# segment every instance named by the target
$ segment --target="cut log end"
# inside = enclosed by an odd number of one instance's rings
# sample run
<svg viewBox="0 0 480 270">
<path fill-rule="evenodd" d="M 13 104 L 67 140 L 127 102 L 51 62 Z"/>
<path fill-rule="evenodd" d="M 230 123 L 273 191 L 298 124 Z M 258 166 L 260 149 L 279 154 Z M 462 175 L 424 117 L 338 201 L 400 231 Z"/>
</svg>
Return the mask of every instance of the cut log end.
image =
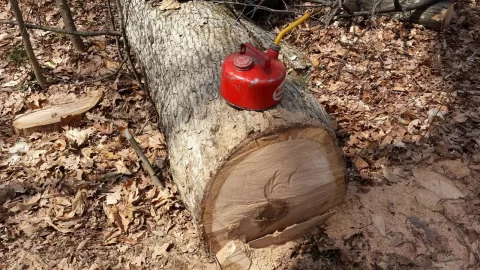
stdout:
<svg viewBox="0 0 480 270">
<path fill-rule="evenodd" d="M 243 239 L 250 242 L 276 232 L 281 232 L 288 228 L 288 233 L 283 237 L 268 237 L 256 242 L 254 247 L 262 247 L 287 241 L 307 231 L 319 223 L 311 221 L 324 214 L 343 200 L 345 193 L 345 173 L 342 159 L 334 140 L 328 131 L 322 127 L 311 127 L 293 128 L 258 138 L 247 143 L 231 155 L 217 174 L 206 200 L 204 216 L 205 234 L 216 250 L 232 239 Z"/>
<path fill-rule="evenodd" d="M 435 4 L 431 6 L 415 10 L 410 17 L 411 22 L 423 25 L 428 28 L 433 30 L 442 31 L 448 28 L 454 13 L 454 4 L 449 1 L 443 1 Z"/>
</svg>

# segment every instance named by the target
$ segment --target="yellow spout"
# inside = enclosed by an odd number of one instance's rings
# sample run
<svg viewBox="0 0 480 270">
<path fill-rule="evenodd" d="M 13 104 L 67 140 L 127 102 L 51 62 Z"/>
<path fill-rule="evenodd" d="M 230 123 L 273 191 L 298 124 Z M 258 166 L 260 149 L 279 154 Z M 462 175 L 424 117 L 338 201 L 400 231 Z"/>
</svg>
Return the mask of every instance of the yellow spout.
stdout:
<svg viewBox="0 0 480 270">
<path fill-rule="evenodd" d="M 280 32 L 277 36 L 274 42 L 275 45 L 279 45 L 280 41 L 286 33 L 287 33 L 309 18 L 311 14 L 307 13 L 292 23 Z"/>
</svg>

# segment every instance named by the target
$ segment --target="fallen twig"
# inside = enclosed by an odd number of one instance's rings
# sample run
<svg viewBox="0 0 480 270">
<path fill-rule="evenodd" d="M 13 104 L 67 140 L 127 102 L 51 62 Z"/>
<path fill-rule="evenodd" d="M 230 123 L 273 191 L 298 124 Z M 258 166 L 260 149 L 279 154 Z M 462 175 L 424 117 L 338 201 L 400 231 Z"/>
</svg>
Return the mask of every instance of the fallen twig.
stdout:
<svg viewBox="0 0 480 270">
<path fill-rule="evenodd" d="M 125 128 L 124 132 L 123 133 L 124 137 L 127 138 L 136 152 L 138 156 L 141 161 L 143 168 L 148 172 L 151 177 L 153 182 L 156 186 L 164 188 L 164 185 L 156 175 L 150 163 L 141 149 L 137 142 L 131 134 L 128 128 Z"/>
<path fill-rule="evenodd" d="M 45 26 L 26 23 L 25 22 L 25 27 L 29 29 L 35 29 L 53 32 L 57 33 L 70 34 L 80 36 L 100 36 L 104 35 L 111 36 L 121 36 L 121 33 L 117 31 L 99 31 L 91 32 L 73 31 L 57 28 Z M 18 22 L 14 20 L 0 20 L 0 24 L 18 25 Z"/>
<path fill-rule="evenodd" d="M 332 1 L 318 0 L 307 0 L 303 2 L 309 2 L 314 3 L 321 4 L 325 6 L 331 6 L 333 5 Z"/>
</svg>

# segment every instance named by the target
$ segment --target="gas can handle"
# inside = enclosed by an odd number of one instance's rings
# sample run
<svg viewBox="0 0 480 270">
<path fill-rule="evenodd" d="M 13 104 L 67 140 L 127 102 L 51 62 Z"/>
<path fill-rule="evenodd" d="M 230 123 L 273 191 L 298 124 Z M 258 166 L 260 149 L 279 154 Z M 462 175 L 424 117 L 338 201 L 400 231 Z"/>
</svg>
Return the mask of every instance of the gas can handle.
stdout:
<svg viewBox="0 0 480 270">
<path fill-rule="evenodd" d="M 264 59 L 265 63 L 264 65 L 264 69 L 266 73 L 270 73 L 271 71 L 270 67 L 271 65 L 271 58 L 268 56 L 263 52 L 259 50 L 249 43 L 245 43 L 240 45 L 240 54 L 244 54 L 246 52 L 246 48 L 248 48 L 256 54 L 260 56 Z"/>
</svg>

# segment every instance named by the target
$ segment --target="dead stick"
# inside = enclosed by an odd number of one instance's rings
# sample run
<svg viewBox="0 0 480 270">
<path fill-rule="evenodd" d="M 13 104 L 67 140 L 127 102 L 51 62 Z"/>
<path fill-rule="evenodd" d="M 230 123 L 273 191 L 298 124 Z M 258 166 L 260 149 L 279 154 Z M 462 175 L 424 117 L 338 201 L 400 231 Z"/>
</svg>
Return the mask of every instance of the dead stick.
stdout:
<svg viewBox="0 0 480 270">
<path fill-rule="evenodd" d="M 101 31 L 91 32 L 73 31 L 57 28 L 45 26 L 26 23 L 25 24 L 25 28 L 31 29 L 35 29 L 53 32 L 66 34 L 70 34 L 80 36 L 100 36 L 104 35 L 111 36 L 121 36 L 121 33 L 117 31 Z M 18 22 L 14 20 L 0 20 L 0 24 L 18 25 Z"/>
<path fill-rule="evenodd" d="M 138 156 L 142 163 L 143 168 L 148 172 L 152 179 L 154 184 L 159 187 L 164 188 L 164 185 L 156 175 L 150 163 L 141 149 L 134 137 L 130 133 L 128 128 L 125 128 L 123 134 L 129 141 L 136 152 Z"/>
</svg>

